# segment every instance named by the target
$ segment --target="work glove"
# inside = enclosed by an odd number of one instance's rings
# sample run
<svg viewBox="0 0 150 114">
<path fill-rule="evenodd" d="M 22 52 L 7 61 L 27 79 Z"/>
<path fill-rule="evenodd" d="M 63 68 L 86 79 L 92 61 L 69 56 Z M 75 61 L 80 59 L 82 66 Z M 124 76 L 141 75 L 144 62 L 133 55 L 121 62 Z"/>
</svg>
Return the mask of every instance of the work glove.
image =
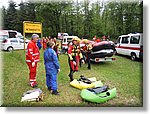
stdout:
<svg viewBox="0 0 150 114">
<path fill-rule="evenodd" d="M 35 62 L 32 62 L 32 67 L 36 66 L 35 65 Z"/>
<path fill-rule="evenodd" d="M 73 65 L 76 66 L 77 65 L 75 61 L 73 61 Z"/>
</svg>

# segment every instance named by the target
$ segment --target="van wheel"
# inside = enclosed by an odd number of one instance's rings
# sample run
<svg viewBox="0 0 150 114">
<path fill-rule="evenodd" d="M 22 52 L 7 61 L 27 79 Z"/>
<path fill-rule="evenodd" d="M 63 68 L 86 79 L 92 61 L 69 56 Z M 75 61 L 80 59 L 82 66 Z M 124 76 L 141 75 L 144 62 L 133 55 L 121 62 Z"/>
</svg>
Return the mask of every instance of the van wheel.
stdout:
<svg viewBox="0 0 150 114">
<path fill-rule="evenodd" d="M 131 60 L 135 61 L 136 59 L 137 58 L 135 53 L 131 53 Z"/>
<path fill-rule="evenodd" d="M 13 47 L 9 47 L 8 46 L 7 51 L 12 52 L 13 51 Z"/>
</svg>

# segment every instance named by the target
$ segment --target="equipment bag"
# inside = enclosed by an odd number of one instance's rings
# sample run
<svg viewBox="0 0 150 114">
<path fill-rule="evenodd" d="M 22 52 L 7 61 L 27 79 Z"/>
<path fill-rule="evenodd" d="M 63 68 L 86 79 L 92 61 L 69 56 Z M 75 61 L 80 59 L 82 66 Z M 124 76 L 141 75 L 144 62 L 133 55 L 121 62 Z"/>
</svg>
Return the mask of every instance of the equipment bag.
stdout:
<svg viewBox="0 0 150 114">
<path fill-rule="evenodd" d="M 103 93 L 101 92 L 106 92 L 108 90 L 108 86 L 101 86 L 103 87 L 90 88 L 86 89 L 88 90 L 95 93 L 96 94 Z"/>
<path fill-rule="evenodd" d="M 21 102 L 26 101 L 37 101 L 37 102 L 44 99 L 43 98 L 44 95 L 41 89 L 39 87 L 38 89 L 30 90 L 24 93 L 22 97 Z"/>
<path fill-rule="evenodd" d="M 90 84 L 93 82 L 84 76 L 82 75 L 81 75 L 79 80 L 77 81 L 81 81 L 85 83 Z"/>
</svg>

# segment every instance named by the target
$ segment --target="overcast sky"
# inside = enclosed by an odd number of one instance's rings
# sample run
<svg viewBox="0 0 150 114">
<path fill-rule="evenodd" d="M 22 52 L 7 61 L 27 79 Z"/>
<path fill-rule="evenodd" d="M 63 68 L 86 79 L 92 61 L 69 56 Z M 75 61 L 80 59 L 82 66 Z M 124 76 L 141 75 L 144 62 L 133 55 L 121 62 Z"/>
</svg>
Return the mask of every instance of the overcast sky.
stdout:
<svg viewBox="0 0 150 114">
<path fill-rule="evenodd" d="M 8 7 L 8 2 L 11 0 L 0 0 L 0 8 L 3 6 Z M 22 1 L 24 2 L 28 0 L 12 0 L 18 4 Z"/>
<path fill-rule="evenodd" d="M 11 0 L 0 0 L 0 7 L 1 9 L 3 5 L 4 6 L 7 8 L 8 6 L 8 2 Z M 18 0 L 13 0 L 14 2 L 18 4 L 22 1 L 24 2 L 28 1 L 30 0 Z M 54 0 L 31 0 L 29 1 L 35 1 L 37 2 L 38 1 L 56 1 Z M 131 1 L 129 2 L 134 1 L 136 0 L 134 0 L 124 0 L 125 1 L 129 1 L 127 2 Z M 106 2 L 110 0 L 102 0 L 100 1 L 105 1 Z M 92 1 L 98 1 L 96 0 L 89 0 Z M 150 0 L 146 0 L 143 2 L 148 1 L 149 1 Z M 82 0 L 77 0 L 80 1 L 84 1 Z M 123 1 L 123 0 L 119 0 L 122 1 Z M 141 1 L 142 1 L 143 0 L 141 0 Z M 148 3 L 149 3 L 150 2 L 148 2 Z"/>
<path fill-rule="evenodd" d="M 8 2 L 11 0 L 0 0 L 0 7 L 1 9 L 3 5 L 4 6 L 7 8 L 8 6 Z M 18 4 L 22 1 L 25 2 L 26 1 L 30 1 L 28 0 L 13 0 L 14 2 Z M 43 1 L 41 0 L 29 0 L 32 1 Z M 90 0 L 93 1 L 97 1 L 95 0 Z M 82 1 L 84 0 L 80 0 L 78 1 Z M 105 0 L 103 1 L 107 1 L 109 0 Z M 49 0 L 48 0 L 47 1 L 52 1 Z M 55 0 L 52 0 L 53 2 Z"/>
</svg>

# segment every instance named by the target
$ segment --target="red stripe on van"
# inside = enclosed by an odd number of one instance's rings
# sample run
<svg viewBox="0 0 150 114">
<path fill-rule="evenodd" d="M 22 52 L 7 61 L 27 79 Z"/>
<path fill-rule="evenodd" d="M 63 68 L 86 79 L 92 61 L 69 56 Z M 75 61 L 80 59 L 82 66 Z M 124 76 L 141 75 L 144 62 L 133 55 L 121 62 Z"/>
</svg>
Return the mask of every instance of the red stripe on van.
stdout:
<svg viewBox="0 0 150 114">
<path fill-rule="evenodd" d="M 116 47 L 118 46 L 115 47 L 120 48 L 133 50 L 140 50 L 140 48 L 138 47 L 132 47 L 120 46 Z"/>
<path fill-rule="evenodd" d="M 61 44 L 64 46 L 68 46 L 68 44 Z"/>
</svg>

